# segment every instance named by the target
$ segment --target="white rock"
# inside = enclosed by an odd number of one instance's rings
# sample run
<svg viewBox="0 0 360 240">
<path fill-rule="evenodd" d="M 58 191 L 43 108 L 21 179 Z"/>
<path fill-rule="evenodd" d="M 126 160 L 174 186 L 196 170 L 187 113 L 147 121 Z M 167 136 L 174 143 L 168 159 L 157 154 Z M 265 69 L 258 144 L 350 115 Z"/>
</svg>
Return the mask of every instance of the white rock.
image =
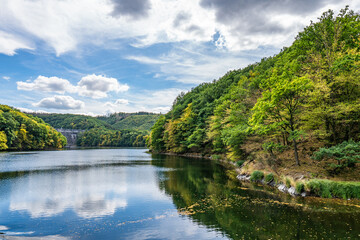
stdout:
<svg viewBox="0 0 360 240">
<path fill-rule="evenodd" d="M 294 187 L 290 187 L 288 190 L 288 192 L 290 195 L 295 196 L 296 195 L 296 191 Z"/>
<path fill-rule="evenodd" d="M 288 190 L 286 186 L 287 185 L 281 184 L 278 186 L 278 189 L 282 192 L 287 192 Z"/>
</svg>

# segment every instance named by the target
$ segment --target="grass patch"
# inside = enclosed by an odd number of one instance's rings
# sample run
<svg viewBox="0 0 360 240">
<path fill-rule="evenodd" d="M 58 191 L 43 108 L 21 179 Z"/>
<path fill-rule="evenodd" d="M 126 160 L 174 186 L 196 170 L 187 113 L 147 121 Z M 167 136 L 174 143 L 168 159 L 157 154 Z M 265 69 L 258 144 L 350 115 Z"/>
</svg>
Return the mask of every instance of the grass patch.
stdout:
<svg viewBox="0 0 360 240">
<path fill-rule="evenodd" d="M 269 173 L 271 174 L 267 174 L 265 177 L 265 182 L 268 183 L 272 182 L 274 180 L 274 176 L 273 173 Z"/>
<path fill-rule="evenodd" d="M 305 187 L 304 183 L 300 182 L 297 182 L 295 188 L 295 189 L 298 194 L 302 193 L 305 189 Z"/>
<path fill-rule="evenodd" d="M 289 178 L 286 178 L 285 180 L 285 184 L 287 188 L 290 188 L 291 186 L 291 182 Z"/>
<path fill-rule="evenodd" d="M 264 177 L 264 173 L 261 171 L 254 171 L 251 175 L 250 180 L 253 181 L 261 181 Z"/>
<path fill-rule="evenodd" d="M 327 198 L 337 197 L 338 198 L 348 199 L 355 198 L 360 199 L 360 182 L 341 182 L 326 180 L 318 180 L 314 179 L 316 180 L 311 180 L 307 183 L 307 187 L 310 191 L 310 192 L 322 197 Z"/>
</svg>

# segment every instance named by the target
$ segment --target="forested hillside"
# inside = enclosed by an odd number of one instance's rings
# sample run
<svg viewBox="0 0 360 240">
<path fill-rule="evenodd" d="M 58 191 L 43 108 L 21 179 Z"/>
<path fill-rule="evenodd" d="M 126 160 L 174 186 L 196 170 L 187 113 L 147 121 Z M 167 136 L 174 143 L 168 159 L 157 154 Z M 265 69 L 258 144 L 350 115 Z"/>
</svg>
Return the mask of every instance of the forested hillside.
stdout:
<svg viewBox="0 0 360 240">
<path fill-rule="evenodd" d="M 357 164 L 359 160 L 360 146 L 357 142 L 360 137 L 360 52 L 360 15 L 346 8 L 336 15 L 330 10 L 324 13 L 317 22 L 313 22 L 297 36 L 292 46 L 285 48 L 277 55 L 266 58 L 243 69 L 231 71 L 217 81 L 201 84 L 188 93 L 179 95 L 175 101 L 170 112 L 159 118 L 152 129 L 149 141 L 149 146 L 153 152 L 200 153 L 217 157 L 223 156 L 234 161 L 248 169 L 270 169 L 274 171 L 289 171 L 296 168 L 304 174 L 309 174 L 309 166 L 315 169 L 319 177 L 347 173 L 348 179 L 359 179 Z M 313 153 L 317 151 L 324 153 Z"/>
<path fill-rule="evenodd" d="M 68 114 L 59 114 L 55 113 L 51 114 L 43 113 L 35 113 L 31 114 L 42 119 L 47 123 L 54 127 L 54 128 L 75 129 L 82 130 L 86 130 L 94 128 L 111 128 L 111 125 L 98 119 L 94 117 L 84 115 Z"/>
<path fill-rule="evenodd" d="M 161 114 L 150 113 L 146 112 L 130 113 L 126 113 L 118 112 L 120 113 L 115 113 L 111 114 L 108 116 L 98 116 L 97 119 L 99 119 L 109 124 L 115 129 L 121 130 L 126 129 L 132 129 L 144 131 L 149 131 Z"/>
<path fill-rule="evenodd" d="M 41 119 L 24 113 L 5 105 L 0 105 L 0 150 L 38 150 L 48 148 L 61 148 L 66 145 L 66 138 L 46 123 Z"/>
<path fill-rule="evenodd" d="M 42 119 L 55 128 L 86 130 L 84 133 L 80 134 L 77 140 L 77 146 L 96 146 L 129 147 L 144 147 L 145 143 L 146 137 L 150 129 L 158 118 L 159 114 L 148 113 L 144 112 L 140 112 L 138 113 L 115 113 L 108 116 L 101 116 L 95 117 L 83 115 L 69 114 L 55 114 L 33 113 L 33 115 Z"/>
</svg>

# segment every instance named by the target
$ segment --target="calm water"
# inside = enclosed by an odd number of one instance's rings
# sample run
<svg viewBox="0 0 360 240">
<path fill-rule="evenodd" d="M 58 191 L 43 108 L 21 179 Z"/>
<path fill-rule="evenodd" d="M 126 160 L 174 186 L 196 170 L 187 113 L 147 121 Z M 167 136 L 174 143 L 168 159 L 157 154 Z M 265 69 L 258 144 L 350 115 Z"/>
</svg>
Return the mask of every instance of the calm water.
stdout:
<svg viewBox="0 0 360 240">
<path fill-rule="evenodd" d="M 22 239 L 26 236 L 30 239 L 79 239 L 360 239 L 360 202 L 353 201 L 292 198 L 282 194 L 266 191 L 260 186 L 239 183 L 235 178 L 235 174 L 213 161 L 147 154 L 145 149 L 99 149 L 93 150 L 52 151 L 19 153 L 0 153 L 0 233 L 0 239 Z"/>
</svg>

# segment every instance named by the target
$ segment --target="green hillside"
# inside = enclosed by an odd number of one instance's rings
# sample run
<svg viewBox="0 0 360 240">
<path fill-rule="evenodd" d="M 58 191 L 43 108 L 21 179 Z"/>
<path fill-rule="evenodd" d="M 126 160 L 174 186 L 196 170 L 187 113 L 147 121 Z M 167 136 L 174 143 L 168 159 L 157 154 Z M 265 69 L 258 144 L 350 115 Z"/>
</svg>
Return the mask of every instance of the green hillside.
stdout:
<svg viewBox="0 0 360 240">
<path fill-rule="evenodd" d="M 34 113 L 31 115 L 33 115 L 42 119 L 47 123 L 56 128 L 73 129 L 86 130 L 94 128 L 111 128 L 111 125 L 94 117 L 84 115 L 70 114 L 60 114 L 56 113 L 52 114 L 42 113 Z"/>
<path fill-rule="evenodd" d="M 245 68 L 229 72 L 217 81 L 201 84 L 189 92 L 178 96 L 170 112 L 158 119 L 154 126 L 149 139 L 149 147 L 153 152 L 200 153 L 216 158 L 225 157 L 234 161 L 243 166 L 242 170 L 248 173 L 258 169 L 268 172 L 313 177 L 356 180 L 360 180 L 359 162 L 359 145 L 355 143 L 360 140 L 360 55 L 359 51 L 360 41 L 360 18 L 358 14 L 345 8 L 337 16 L 330 10 L 322 15 L 317 22 L 313 22 L 298 35 L 292 45 L 273 57 L 266 58 Z M 314 153 L 319 150 L 325 152 L 320 158 L 316 158 Z M 341 151 L 341 158 L 336 158 L 337 152 Z"/>
<path fill-rule="evenodd" d="M 151 128 L 155 123 L 159 117 L 159 115 L 132 115 L 118 122 L 113 125 L 112 126 L 116 129 L 135 129 L 145 131 L 150 131 Z"/>
<path fill-rule="evenodd" d="M 45 123 L 42 119 L 23 113 L 6 105 L 0 105 L 0 150 L 39 150 L 49 148 L 61 148 L 66 145 L 66 138 L 49 125 Z"/>
<path fill-rule="evenodd" d="M 120 147 L 144 147 L 147 134 L 159 116 L 159 114 L 140 112 L 138 113 L 115 113 L 108 116 L 101 116 L 95 117 L 83 115 L 69 114 L 43 114 L 33 113 L 33 115 L 44 120 L 47 123 L 55 128 L 71 129 L 86 130 L 86 131 L 78 136 L 77 143 L 78 146 L 97 146 Z"/>
<path fill-rule="evenodd" d="M 121 130 L 126 129 L 133 129 L 143 131 L 149 131 L 156 121 L 159 118 L 160 114 L 149 113 L 145 112 L 131 113 L 123 113 L 119 112 L 121 113 L 114 113 L 108 116 L 98 116 L 97 119 L 101 120 L 109 124 L 115 129 Z"/>
</svg>

